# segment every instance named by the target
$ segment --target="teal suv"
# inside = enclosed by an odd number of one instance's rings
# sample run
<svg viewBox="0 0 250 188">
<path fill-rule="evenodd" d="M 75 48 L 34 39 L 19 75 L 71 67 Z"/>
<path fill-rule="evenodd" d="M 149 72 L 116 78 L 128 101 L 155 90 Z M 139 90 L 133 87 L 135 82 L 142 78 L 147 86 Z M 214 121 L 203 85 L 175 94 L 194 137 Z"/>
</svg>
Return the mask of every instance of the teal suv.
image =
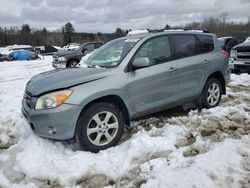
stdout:
<svg viewBox="0 0 250 188">
<path fill-rule="evenodd" d="M 22 111 L 24 116 L 35 134 L 41 137 L 57 140 L 66 140 L 74 138 L 81 148 L 95 152 L 108 148 L 117 144 L 122 136 L 125 126 L 130 126 L 130 121 L 146 115 L 187 103 L 196 103 L 205 108 L 211 108 L 217 106 L 220 102 L 222 94 L 226 94 L 226 85 L 230 77 L 230 70 L 228 64 L 228 58 L 222 51 L 215 34 L 186 31 L 179 32 L 174 31 L 133 35 L 116 39 L 109 42 L 94 51 L 86 62 L 85 68 L 71 68 L 55 70 L 39 74 L 33 77 L 27 84 L 22 103 Z"/>
</svg>

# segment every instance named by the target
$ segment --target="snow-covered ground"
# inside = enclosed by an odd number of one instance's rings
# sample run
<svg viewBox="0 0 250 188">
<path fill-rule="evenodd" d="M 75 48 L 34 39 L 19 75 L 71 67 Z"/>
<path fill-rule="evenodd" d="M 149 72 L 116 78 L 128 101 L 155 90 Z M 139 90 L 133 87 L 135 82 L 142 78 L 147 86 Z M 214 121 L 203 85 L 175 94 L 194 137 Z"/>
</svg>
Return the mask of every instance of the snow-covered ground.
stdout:
<svg viewBox="0 0 250 188">
<path fill-rule="evenodd" d="M 75 150 L 74 145 L 42 139 L 34 135 L 28 125 L 22 117 L 20 111 L 21 101 L 26 82 L 35 74 L 51 69 L 51 57 L 47 57 L 43 60 L 7 62 L 0 62 L 0 187 L 97 187 L 154 187 L 209 187 L 250 187 L 250 75 L 245 74 L 239 75 L 232 75 L 232 80 L 228 86 L 228 94 L 223 97 L 221 105 L 213 109 L 199 111 L 195 110 L 189 111 L 177 108 L 160 113 L 133 123 L 133 128 L 127 130 L 119 145 L 96 154 L 88 152 Z"/>
</svg>

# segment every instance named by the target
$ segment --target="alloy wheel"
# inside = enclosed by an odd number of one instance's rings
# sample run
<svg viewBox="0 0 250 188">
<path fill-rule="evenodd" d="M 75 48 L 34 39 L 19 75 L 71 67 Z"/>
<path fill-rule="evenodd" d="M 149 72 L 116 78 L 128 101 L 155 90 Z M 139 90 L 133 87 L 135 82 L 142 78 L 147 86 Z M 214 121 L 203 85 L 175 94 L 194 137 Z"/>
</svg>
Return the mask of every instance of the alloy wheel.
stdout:
<svg viewBox="0 0 250 188">
<path fill-rule="evenodd" d="M 117 117 L 111 112 L 107 111 L 103 111 L 94 115 L 90 120 L 87 126 L 87 134 L 89 141 L 93 144 L 97 146 L 102 146 L 107 144 L 111 142 L 115 137 L 118 131 L 118 127 L 119 125 Z"/>
<path fill-rule="evenodd" d="M 207 101 L 209 105 L 213 106 L 218 103 L 218 102 L 220 99 L 220 93 L 221 95 L 220 87 L 217 83 L 213 83 L 209 86 L 207 94 Z"/>
</svg>

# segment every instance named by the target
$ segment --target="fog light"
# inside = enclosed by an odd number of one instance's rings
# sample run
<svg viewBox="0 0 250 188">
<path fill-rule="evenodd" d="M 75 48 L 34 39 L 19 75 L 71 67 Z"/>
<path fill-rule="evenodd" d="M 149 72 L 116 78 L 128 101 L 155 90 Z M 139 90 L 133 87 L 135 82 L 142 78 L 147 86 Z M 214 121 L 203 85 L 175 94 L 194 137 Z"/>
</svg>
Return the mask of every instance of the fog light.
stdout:
<svg viewBox="0 0 250 188">
<path fill-rule="evenodd" d="M 47 128 L 49 128 L 48 133 L 51 135 L 55 135 L 56 133 L 56 129 L 54 127 L 50 126 Z"/>
</svg>

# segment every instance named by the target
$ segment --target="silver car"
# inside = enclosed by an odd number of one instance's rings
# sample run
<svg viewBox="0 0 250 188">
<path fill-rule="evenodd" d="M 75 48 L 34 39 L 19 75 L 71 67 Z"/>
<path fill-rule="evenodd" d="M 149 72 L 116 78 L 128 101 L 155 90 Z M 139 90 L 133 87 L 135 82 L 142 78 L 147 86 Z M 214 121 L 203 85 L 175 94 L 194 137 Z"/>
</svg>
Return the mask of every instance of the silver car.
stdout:
<svg viewBox="0 0 250 188">
<path fill-rule="evenodd" d="M 117 144 L 122 136 L 125 126 L 129 126 L 131 120 L 169 108 L 187 103 L 197 103 L 200 107 L 209 108 L 217 106 L 220 102 L 222 94 L 226 94 L 226 85 L 230 77 L 230 70 L 228 66 L 228 58 L 221 52 L 221 48 L 215 35 L 207 33 L 190 32 L 186 31 L 180 32 L 167 32 L 153 33 L 134 35 L 112 40 L 93 52 L 86 62 L 88 68 L 77 68 L 57 70 L 42 73 L 33 77 L 27 84 L 22 104 L 22 111 L 34 133 L 41 137 L 58 140 L 66 140 L 74 138 L 81 148 L 95 152 L 108 148 Z"/>
</svg>

